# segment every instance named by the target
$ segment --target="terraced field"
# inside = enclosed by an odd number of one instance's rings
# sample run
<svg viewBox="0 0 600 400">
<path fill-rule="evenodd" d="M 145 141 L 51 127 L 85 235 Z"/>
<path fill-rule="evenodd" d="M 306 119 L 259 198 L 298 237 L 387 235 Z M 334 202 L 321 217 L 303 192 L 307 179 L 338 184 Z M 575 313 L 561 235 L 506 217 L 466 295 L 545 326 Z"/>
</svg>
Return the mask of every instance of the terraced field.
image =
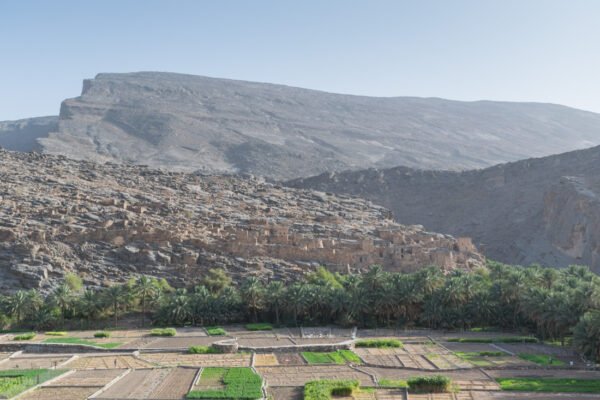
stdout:
<svg viewBox="0 0 600 400">
<path fill-rule="evenodd" d="M 0 342 L 0 371 L 11 376 L 25 369 L 62 369 L 70 372 L 33 387 L 17 400 L 82 400 L 87 399 L 112 400 L 183 400 L 193 390 L 224 390 L 227 386 L 223 380 L 228 369 L 238 367 L 253 367 L 263 380 L 267 391 L 273 400 L 302 400 L 303 386 L 309 381 L 323 379 L 357 379 L 362 389 L 351 397 L 335 397 L 340 400 L 400 400 L 543 399 L 564 398 L 577 399 L 600 398 L 600 394 L 512 392 L 502 391 L 497 378 L 559 378 L 600 380 L 600 371 L 586 371 L 587 366 L 578 361 L 573 368 L 556 369 L 538 365 L 511 354 L 524 353 L 564 360 L 577 356 L 573 349 L 539 344 L 474 343 L 448 342 L 440 339 L 459 336 L 460 333 L 435 335 L 433 331 L 398 331 L 390 328 L 365 331 L 334 327 L 284 328 L 267 331 L 249 331 L 238 325 L 221 327 L 227 332 L 226 336 L 208 336 L 204 328 L 179 328 L 175 337 L 151 337 L 149 331 L 112 331 L 110 340 L 126 343 L 121 350 L 92 349 L 86 354 L 79 348 L 71 353 L 61 347 L 61 355 L 43 351 L 46 345 L 40 343 L 47 335 L 36 335 L 33 351 L 2 352 L 2 343 L 11 343 L 10 338 Z M 381 380 L 402 382 L 416 376 L 432 376 L 441 374 L 449 378 L 457 391 L 443 394 L 413 393 L 405 388 L 383 387 Z M 239 352 L 230 354 L 192 354 L 186 349 L 190 346 L 208 346 L 220 340 L 238 341 Z M 378 339 L 394 339 L 403 343 L 401 347 L 353 347 L 353 337 L 372 339 L 370 344 L 387 343 Z M 349 347 L 362 362 L 346 360 L 335 350 Z M 94 341 L 94 332 L 68 332 L 68 337 Z M 207 368 L 215 373 L 202 374 Z M 494 333 L 494 337 L 501 337 L 503 333 Z M 468 337 L 478 337 L 473 332 Z M 308 365 L 307 357 L 314 363 Z"/>
</svg>

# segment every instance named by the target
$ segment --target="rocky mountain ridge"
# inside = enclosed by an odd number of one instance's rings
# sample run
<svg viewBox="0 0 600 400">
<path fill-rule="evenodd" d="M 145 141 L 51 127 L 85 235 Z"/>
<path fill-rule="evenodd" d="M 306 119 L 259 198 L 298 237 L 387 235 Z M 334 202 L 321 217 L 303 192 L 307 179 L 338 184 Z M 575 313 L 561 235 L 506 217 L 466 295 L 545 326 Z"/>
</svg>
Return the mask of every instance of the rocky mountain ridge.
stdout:
<svg viewBox="0 0 600 400">
<path fill-rule="evenodd" d="M 427 232 L 418 226 L 403 226 L 390 219 L 389 211 L 364 199 L 282 187 L 257 178 L 168 172 L 135 165 L 100 164 L 35 153 L 20 153 L 0 150 L 0 292 L 32 287 L 48 290 L 57 284 L 65 273 L 71 271 L 81 275 L 86 285 L 97 286 L 106 281 L 124 281 L 132 274 L 145 274 L 165 278 L 177 286 L 193 283 L 211 268 L 224 268 L 238 283 L 251 274 L 266 280 L 274 278 L 292 281 L 321 265 L 339 272 L 360 272 L 372 264 L 380 264 L 389 271 L 411 271 L 434 263 L 447 271 L 456 268 L 471 268 L 484 264 L 484 259 L 467 238 L 456 239 L 450 236 Z"/>
<path fill-rule="evenodd" d="M 46 138 L 51 131 L 56 130 L 58 123 L 58 116 L 48 116 L 44 117 L 31 118 L 13 121 L 6 121 L 0 122 L 0 146 L 5 149 L 9 150 L 25 152 L 33 151 L 38 148 L 37 139 Z"/>
<path fill-rule="evenodd" d="M 391 209 L 399 222 L 423 224 L 426 229 L 460 236 L 468 234 L 487 256 L 502 262 L 522 264 L 538 263 L 559 267 L 574 264 L 588 265 L 595 272 L 600 273 L 600 231 L 598 223 L 600 210 L 600 146 L 543 158 L 531 159 L 499 165 L 485 169 L 459 172 L 420 170 L 403 167 L 379 170 L 375 169 L 324 174 L 314 177 L 287 182 L 290 187 L 305 188 L 361 196 Z"/>
<path fill-rule="evenodd" d="M 38 140 L 40 151 L 80 159 L 142 164 L 175 170 L 250 173 L 276 179 L 287 179 L 314 175 L 324 172 L 373 167 L 384 168 L 402 165 L 419 168 L 448 169 L 470 169 L 535 156 L 542 156 L 600 144 L 600 115 L 553 104 L 481 101 L 463 102 L 432 98 L 398 97 L 382 98 L 336 94 L 278 85 L 169 73 L 141 72 L 125 74 L 99 74 L 93 79 L 85 80 L 81 96 L 63 101 L 57 126 L 49 135 Z"/>
</svg>

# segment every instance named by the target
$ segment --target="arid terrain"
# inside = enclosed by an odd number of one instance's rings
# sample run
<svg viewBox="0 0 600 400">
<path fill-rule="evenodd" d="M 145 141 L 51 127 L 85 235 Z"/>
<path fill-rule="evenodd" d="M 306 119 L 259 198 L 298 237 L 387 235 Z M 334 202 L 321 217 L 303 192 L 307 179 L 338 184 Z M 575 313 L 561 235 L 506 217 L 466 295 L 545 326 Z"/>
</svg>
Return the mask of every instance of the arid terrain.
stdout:
<svg viewBox="0 0 600 400">
<path fill-rule="evenodd" d="M 384 98 L 335 94 L 286 86 L 170 73 L 141 72 L 125 74 L 99 74 L 93 79 L 84 80 L 82 95 L 62 102 L 58 120 L 48 124 L 46 132 L 37 132 L 40 138 L 35 148 L 42 152 L 63 155 L 78 159 L 144 164 L 178 170 L 250 173 L 276 179 L 287 179 L 310 176 L 324 172 L 373 167 L 384 168 L 403 166 L 431 169 L 463 169 L 485 167 L 504 162 L 584 148 L 600 144 L 600 115 L 553 104 L 496 102 L 490 101 L 464 102 L 433 98 L 399 97 Z M 0 124 L 0 136 L 17 134 L 14 129 L 3 132 Z M 29 125 L 29 121 L 18 121 L 7 125 Z"/>
<path fill-rule="evenodd" d="M 434 263 L 445 270 L 483 265 L 484 259 L 467 238 L 457 239 L 450 236 L 427 232 L 418 226 L 404 226 L 393 221 L 388 210 L 362 199 L 283 187 L 255 178 L 167 172 L 134 165 L 100 164 L 83 161 L 73 161 L 60 156 L 0 151 L 0 290 L 4 292 L 33 287 L 48 290 L 57 284 L 66 272 L 75 272 L 82 277 L 86 286 L 98 286 L 108 282 L 125 281 L 130 275 L 145 274 L 165 278 L 177 286 L 194 282 L 211 268 L 222 268 L 238 282 L 249 276 L 257 276 L 264 280 L 273 279 L 294 280 L 322 265 L 333 271 L 356 272 L 367 269 L 371 264 L 380 264 L 388 271 L 412 271 Z"/>
<path fill-rule="evenodd" d="M 598 178 L 600 171 L 600 146 L 589 149 L 498 165 L 490 168 L 463 172 L 420 170 L 403 167 L 323 174 L 315 177 L 293 180 L 287 185 L 298 188 L 308 188 L 341 194 L 349 194 L 363 197 L 392 210 L 397 221 L 407 224 L 422 223 L 426 229 L 460 236 L 469 235 L 486 256 L 502 262 L 520 264 L 540 263 L 548 266 L 563 267 L 572 264 L 586 265 L 596 272 L 600 272 L 600 232 L 598 228 L 600 185 Z"/>
</svg>

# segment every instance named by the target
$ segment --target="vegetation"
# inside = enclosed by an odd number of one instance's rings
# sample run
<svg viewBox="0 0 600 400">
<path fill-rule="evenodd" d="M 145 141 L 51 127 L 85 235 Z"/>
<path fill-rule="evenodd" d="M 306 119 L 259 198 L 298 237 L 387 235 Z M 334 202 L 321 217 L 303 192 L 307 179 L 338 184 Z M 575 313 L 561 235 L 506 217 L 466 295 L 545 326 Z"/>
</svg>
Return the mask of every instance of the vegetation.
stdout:
<svg viewBox="0 0 600 400">
<path fill-rule="evenodd" d="M 205 327 L 206 330 L 209 336 L 225 336 L 227 333 L 224 329 L 219 327 L 213 326 L 209 327 Z"/>
<path fill-rule="evenodd" d="M 490 343 L 494 342 L 511 343 L 536 343 L 539 341 L 537 338 L 529 337 L 500 337 L 496 338 L 449 338 L 445 340 L 449 342 L 472 343 Z"/>
<path fill-rule="evenodd" d="M 264 331 L 273 330 L 272 324 L 268 323 L 252 323 L 246 325 L 246 329 L 250 330 L 251 331 Z"/>
<path fill-rule="evenodd" d="M 362 360 L 356 354 L 349 350 L 339 350 L 335 352 L 302 352 L 303 357 L 306 359 L 309 364 L 329 364 L 334 363 L 342 365 L 348 362 L 353 363 L 362 363 Z"/>
<path fill-rule="evenodd" d="M 222 377 L 222 382 L 226 385 L 225 389 L 218 390 L 214 389 L 206 390 L 194 390 L 188 393 L 187 398 L 192 399 L 259 399 L 263 397 L 262 386 L 262 378 L 253 372 L 251 368 L 245 367 L 239 368 L 205 368 L 200 378 L 200 384 L 203 378 L 207 378 Z"/>
<path fill-rule="evenodd" d="M 111 349 L 119 346 L 124 344 L 120 342 L 99 344 L 95 342 L 82 339 L 78 338 L 68 337 L 63 337 L 61 338 L 53 338 L 44 340 L 43 343 L 51 343 L 68 344 L 72 344 L 85 345 L 103 348 L 107 349 Z"/>
<path fill-rule="evenodd" d="M 11 398 L 36 385 L 46 381 L 62 374 L 67 371 L 63 370 L 34 369 L 32 370 L 8 370 L 0 371 L 0 398 Z"/>
<path fill-rule="evenodd" d="M 422 376 L 412 377 L 407 380 L 407 383 L 410 391 L 420 393 L 430 393 L 449 392 L 451 389 L 451 379 L 445 376 L 441 375 L 434 375 L 432 376 Z"/>
<path fill-rule="evenodd" d="M 332 398 L 332 396 L 351 396 L 359 387 L 361 383 L 357 380 L 335 380 L 321 379 L 307 382 L 304 387 L 304 400 L 328 400 Z"/>
<path fill-rule="evenodd" d="M 34 339 L 36 336 L 36 334 L 34 333 L 26 333 L 28 334 L 15 335 L 13 339 L 17 341 L 26 341 Z"/>
<path fill-rule="evenodd" d="M 401 388 L 408 387 L 407 381 L 403 380 L 379 379 L 379 384 L 384 387 L 388 387 Z"/>
<path fill-rule="evenodd" d="M 332 273 L 322 268 L 296 283 L 271 282 L 267 285 L 256 279 L 249 279 L 238 289 L 221 270 L 215 270 L 188 287 L 174 290 L 166 281 L 140 276 L 121 284 L 114 284 L 101 290 L 82 290 L 74 277 L 69 278 L 46 297 L 36 290 L 18 291 L 7 297 L 0 297 L 0 329 L 24 329 L 36 331 L 65 330 L 66 325 L 90 329 L 105 328 L 107 319 L 117 328 L 120 315 L 129 312 L 140 312 L 144 323 L 146 317 L 156 326 L 214 326 L 231 323 L 252 323 L 248 329 L 272 329 L 271 323 L 295 325 L 319 325 L 336 323 L 345 326 L 373 327 L 380 326 L 412 327 L 419 326 L 435 329 L 486 329 L 491 326 L 501 330 L 519 330 L 535 337 L 480 339 L 455 339 L 461 341 L 533 341 L 542 340 L 564 343 L 568 337 L 590 359 L 600 360 L 600 278 L 586 267 L 572 266 L 558 270 L 535 265 L 528 267 L 514 266 L 488 261 L 486 268 L 478 268 L 472 272 L 456 270 L 445 275 L 435 266 L 426 267 L 410 274 L 386 272 L 377 265 L 362 275 Z"/>
<path fill-rule="evenodd" d="M 402 348 L 403 346 L 402 342 L 398 340 L 392 339 L 376 339 L 374 340 L 364 340 L 356 342 L 355 345 L 357 347 L 382 348 Z"/>
<path fill-rule="evenodd" d="M 524 354 L 522 353 L 517 355 L 522 359 L 544 366 L 563 366 L 567 364 L 553 357 L 547 355 L 539 354 Z"/>
<path fill-rule="evenodd" d="M 192 346 L 189 348 L 189 352 L 193 354 L 218 354 L 222 352 L 218 349 L 211 346 Z"/>
<path fill-rule="evenodd" d="M 49 331 L 44 333 L 46 334 L 44 335 L 51 336 L 66 336 L 68 333 L 69 332 L 61 331 L 60 332 L 54 331 Z"/>
<path fill-rule="evenodd" d="M 94 335 L 95 338 L 108 338 L 112 335 L 108 332 L 100 331 L 99 332 L 95 332 Z"/>
<path fill-rule="evenodd" d="M 491 366 L 493 363 L 485 358 L 492 357 L 500 357 L 509 355 L 503 352 L 497 352 L 483 351 L 481 352 L 454 352 L 457 356 L 475 365 L 482 367 Z"/>
<path fill-rule="evenodd" d="M 159 336 L 163 337 L 168 336 L 176 336 L 176 330 L 173 328 L 166 328 L 162 329 L 153 329 L 150 334 L 152 336 Z"/>
<path fill-rule="evenodd" d="M 581 379 L 559 378 L 495 378 L 498 382 L 503 390 L 536 391 L 561 392 L 569 392 L 592 393 L 600 392 L 600 379 Z"/>
</svg>

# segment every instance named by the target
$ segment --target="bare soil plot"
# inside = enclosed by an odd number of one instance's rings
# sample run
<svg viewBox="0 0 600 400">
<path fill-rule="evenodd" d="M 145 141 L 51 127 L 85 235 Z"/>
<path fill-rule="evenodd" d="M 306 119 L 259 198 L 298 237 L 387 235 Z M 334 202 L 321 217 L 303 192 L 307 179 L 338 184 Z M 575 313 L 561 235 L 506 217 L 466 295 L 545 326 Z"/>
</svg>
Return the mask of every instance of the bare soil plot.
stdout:
<svg viewBox="0 0 600 400">
<path fill-rule="evenodd" d="M 160 383 L 149 396 L 150 399 L 159 399 L 163 400 L 170 399 L 185 399 L 186 396 L 198 371 L 196 368 L 173 368 L 169 374 Z"/>
<path fill-rule="evenodd" d="M 278 400 L 303 400 L 303 387 L 268 387 L 268 394 L 272 395 L 273 399 Z"/>
<path fill-rule="evenodd" d="M 65 361 L 69 359 L 69 356 L 64 356 L 62 357 L 44 357 L 34 358 L 30 357 L 22 358 L 11 358 L 4 362 L 0 363 L 0 370 L 23 369 L 45 369 L 52 368 L 56 365 L 59 365 Z"/>
<path fill-rule="evenodd" d="M 470 353 L 471 352 L 497 352 L 501 350 L 491 344 L 487 343 L 470 343 L 448 342 L 444 342 L 443 344 L 445 348 L 451 350 L 449 351 Z"/>
<path fill-rule="evenodd" d="M 98 387 L 98 389 L 104 386 L 126 371 L 123 369 L 105 369 L 103 370 L 87 370 L 77 371 L 52 382 L 42 385 L 46 388 L 55 387 Z"/>
<path fill-rule="evenodd" d="M 480 399 L 479 392 L 467 391 L 461 391 L 457 393 L 441 393 L 419 394 L 410 394 L 409 392 L 407 399 L 410 400 L 467 400 Z"/>
<path fill-rule="evenodd" d="M 358 379 L 362 386 L 374 386 L 374 383 L 370 375 L 356 370 L 347 366 L 335 365 L 329 366 L 290 366 L 268 367 L 257 367 L 256 370 L 266 381 L 269 386 L 303 386 L 307 381 L 319 379 Z"/>
<path fill-rule="evenodd" d="M 440 355 L 451 354 L 450 351 L 438 345 L 434 344 L 429 345 L 419 344 L 404 344 L 404 348 L 406 352 L 412 355 L 422 355 L 435 354 Z"/>
<path fill-rule="evenodd" d="M 104 369 L 115 369 L 115 359 L 116 361 L 116 368 L 119 369 L 129 368 L 133 369 L 140 368 L 152 368 L 154 365 L 138 359 L 129 355 L 116 355 L 114 356 L 103 356 L 79 357 L 64 365 L 64 368 L 79 370 Z"/>
<path fill-rule="evenodd" d="M 405 394 L 405 391 L 400 389 L 380 389 L 375 391 L 375 398 L 378 400 L 406 400 L 407 398 Z"/>
<path fill-rule="evenodd" d="M 163 353 L 151 353 L 141 354 L 140 358 L 149 362 L 165 366 L 182 366 L 205 367 L 237 367 L 250 366 L 251 362 L 251 355 L 239 353 L 235 354 L 193 354 L 169 352 Z"/>
<path fill-rule="evenodd" d="M 147 399 L 150 395 L 166 377 L 172 371 L 169 369 L 138 369 L 131 372 L 118 381 L 104 392 L 99 395 L 96 399 L 104 399 L 108 400 L 121 399 Z"/>
<path fill-rule="evenodd" d="M 567 364 L 571 361 L 573 361 L 575 367 L 585 367 L 585 363 L 581 360 L 579 355 L 573 348 L 569 347 L 557 346 L 538 343 L 498 343 L 496 348 L 501 348 L 518 355 L 522 353 L 527 354 L 541 354 L 550 356 Z M 531 362 L 526 364 L 531 365 Z"/>
<path fill-rule="evenodd" d="M 230 337 L 247 338 L 265 338 L 269 337 L 273 338 L 278 335 L 283 336 L 288 336 L 289 334 L 287 330 L 278 330 L 254 331 L 250 331 L 246 329 L 244 325 L 230 325 L 228 326 L 222 326 L 223 329 L 225 329 Z"/>
<path fill-rule="evenodd" d="M 399 330 L 392 328 L 379 328 L 377 329 L 359 329 L 357 332 L 357 337 L 394 337 L 394 338 L 398 336 Z"/>
<path fill-rule="evenodd" d="M 130 341 L 123 345 L 118 347 L 124 348 L 137 349 L 141 349 L 148 346 L 159 339 L 158 337 L 154 337 L 148 336 L 146 337 L 132 338 L 131 341 Z"/>
<path fill-rule="evenodd" d="M 274 366 L 279 365 L 277 359 L 274 354 L 270 353 L 272 354 L 255 354 L 254 359 L 254 365 L 257 366 Z"/>
<path fill-rule="evenodd" d="M 270 338 L 248 338 L 245 337 L 237 339 L 239 346 L 258 347 L 284 346 L 290 346 L 295 344 L 288 338 L 280 338 L 278 339 L 274 337 Z"/>
<path fill-rule="evenodd" d="M 351 339 L 342 338 L 338 338 L 332 337 L 334 338 L 294 338 L 294 343 L 295 341 L 297 345 L 302 345 L 323 344 L 332 344 L 341 343 Z"/>
<path fill-rule="evenodd" d="M 145 345 L 141 346 L 142 349 L 179 349 L 184 348 L 186 349 L 192 346 L 210 346 L 212 343 L 223 340 L 225 339 L 222 337 L 211 337 L 205 336 L 207 337 L 166 337 L 160 338 Z"/>
<path fill-rule="evenodd" d="M 473 368 L 473 365 L 467 361 L 460 358 L 455 355 L 451 354 L 429 354 L 424 356 L 431 362 L 439 369 L 454 369 Z"/>
<path fill-rule="evenodd" d="M 403 367 L 407 368 L 411 368 L 427 370 L 437 370 L 438 368 L 431 361 L 427 359 L 425 355 L 416 355 L 407 354 L 403 355 L 396 355 Z"/>
<path fill-rule="evenodd" d="M 307 364 L 306 360 L 302 357 L 300 353 L 275 353 L 275 358 L 276 356 L 277 362 L 281 365 L 305 365 Z"/>
<path fill-rule="evenodd" d="M 5 359 L 8 358 L 9 358 L 12 353 L 0 353 L 0 362 Z"/>
<path fill-rule="evenodd" d="M 403 349 L 395 348 L 365 348 L 357 347 L 352 350 L 367 364 L 395 367 L 403 367 L 404 365 L 398 357 L 398 354 L 407 355 L 407 354 Z"/>
<path fill-rule="evenodd" d="M 176 328 L 177 333 L 177 337 L 204 337 L 208 336 L 204 328 L 196 327 L 187 327 L 183 328 Z"/>
<path fill-rule="evenodd" d="M 42 387 L 19 398 L 21 400 L 51 400 L 55 399 L 66 400 L 84 400 L 100 389 L 100 387 Z"/>
</svg>

